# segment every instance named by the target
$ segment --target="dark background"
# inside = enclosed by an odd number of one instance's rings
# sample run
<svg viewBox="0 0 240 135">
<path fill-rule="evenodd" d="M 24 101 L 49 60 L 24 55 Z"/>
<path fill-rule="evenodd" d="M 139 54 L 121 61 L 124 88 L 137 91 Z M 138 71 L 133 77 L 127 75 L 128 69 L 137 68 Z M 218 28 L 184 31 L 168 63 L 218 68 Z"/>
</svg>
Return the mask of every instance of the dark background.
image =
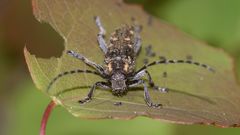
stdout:
<svg viewBox="0 0 240 135">
<path fill-rule="evenodd" d="M 0 135 L 31 135 L 38 134 L 43 111 L 50 100 L 48 97 L 36 89 L 31 79 L 26 66 L 23 55 L 23 48 L 26 44 L 30 51 L 38 56 L 47 58 L 51 56 L 60 56 L 63 45 L 63 39 L 47 24 L 42 24 L 37 21 L 32 14 L 31 5 L 31 0 L 0 0 Z M 240 73 L 240 0 L 159 0 L 131 0 L 131 2 L 136 2 L 142 4 L 149 13 L 162 19 L 190 34 L 194 37 L 209 43 L 210 45 L 222 48 L 230 54 L 236 59 L 237 73 Z M 89 134 L 93 135 L 106 134 L 113 134 L 117 135 L 127 134 L 131 135 L 136 134 L 142 135 L 147 134 L 180 135 L 203 134 L 208 135 L 217 134 L 221 135 L 230 134 L 240 134 L 240 129 L 223 129 L 210 126 L 204 126 L 196 125 L 192 126 L 171 124 L 147 118 L 141 117 L 129 121 L 119 120 L 84 120 L 75 118 L 62 108 L 58 107 L 53 113 L 48 124 L 47 134 L 56 135 L 72 135 Z"/>
</svg>

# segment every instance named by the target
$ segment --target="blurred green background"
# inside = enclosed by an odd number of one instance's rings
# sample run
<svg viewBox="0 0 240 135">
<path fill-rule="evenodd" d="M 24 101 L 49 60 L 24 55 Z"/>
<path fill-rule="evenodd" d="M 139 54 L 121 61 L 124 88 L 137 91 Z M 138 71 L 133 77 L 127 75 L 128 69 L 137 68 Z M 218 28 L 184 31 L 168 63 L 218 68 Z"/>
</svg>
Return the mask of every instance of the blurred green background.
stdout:
<svg viewBox="0 0 240 135">
<path fill-rule="evenodd" d="M 63 39 L 47 24 L 42 24 L 37 21 L 32 14 L 31 5 L 31 0 L 0 0 L 0 135 L 30 135 L 39 134 L 40 121 L 44 110 L 50 99 L 46 96 L 36 89 L 31 79 L 26 66 L 23 55 L 23 47 L 26 45 L 31 52 L 41 57 L 60 56 L 63 45 Z M 195 38 L 202 40 L 213 46 L 220 47 L 224 49 L 236 59 L 236 67 L 238 75 L 240 75 L 240 0 L 147 0 L 128 0 L 139 3 L 143 5 L 146 11 L 178 27 L 191 35 Z M 181 125 L 171 124 L 147 118 L 141 117 L 129 121 L 117 120 L 86 120 L 75 118 L 62 108 L 58 106 L 53 112 L 47 127 L 47 134 L 52 135 L 78 135 L 83 134 L 92 135 L 103 134 L 107 135 L 113 134 L 118 135 L 122 134 L 129 135 L 136 134 L 143 135 L 148 134 L 155 135 L 159 134 L 166 135 L 192 135 L 190 134 L 201 135 L 203 134 L 208 135 L 216 134 L 223 135 L 228 134 L 235 135 L 240 134 L 240 129 L 235 128 L 223 129 L 211 126 L 193 125 Z"/>
</svg>

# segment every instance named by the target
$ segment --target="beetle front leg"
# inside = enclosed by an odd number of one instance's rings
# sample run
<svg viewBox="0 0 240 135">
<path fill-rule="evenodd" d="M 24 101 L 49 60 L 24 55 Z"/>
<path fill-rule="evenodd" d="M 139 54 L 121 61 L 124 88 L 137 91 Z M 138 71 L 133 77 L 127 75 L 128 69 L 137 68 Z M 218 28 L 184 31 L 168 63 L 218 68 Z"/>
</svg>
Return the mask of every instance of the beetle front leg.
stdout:
<svg viewBox="0 0 240 135">
<path fill-rule="evenodd" d="M 145 76 L 146 75 L 148 79 L 148 82 L 150 86 L 151 87 L 155 90 L 157 90 L 163 93 L 167 93 L 168 92 L 168 88 L 162 87 L 158 87 L 160 86 L 155 85 L 154 81 L 153 81 L 151 76 L 149 72 L 147 70 L 143 70 L 139 72 L 133 77 L 133 80 L 138 80 Z"/>
<path fill-rule="evenodd" d="M 81 104 L 83 104 L 91 101 L 92 99 L 93 93 L 97 86 L 98 87 L 104 89 L 110 89 L 110 88 L 107 84 L 106 82 L 96 82 L 91 88 L 87 96 L 88 97 L 86 97 L 82 100 L 77 101 Z"/>
<path fill-rule="evenodd" d="M 157 108 L 163 105 L 161 104 L 154 104 L 151 100 L 150 94 L 149 94 L 147 86 L 145 82 L 143 81 L 145 80 L 140 80 L 142 79 L 138 80 L 135 80 L 131 85 L 130 83 L 129 87 L 134 87 L 138 85 L 143 84 L 144 88 L 144 99 L 146 103 L 149 107 Z"/>
</svg>

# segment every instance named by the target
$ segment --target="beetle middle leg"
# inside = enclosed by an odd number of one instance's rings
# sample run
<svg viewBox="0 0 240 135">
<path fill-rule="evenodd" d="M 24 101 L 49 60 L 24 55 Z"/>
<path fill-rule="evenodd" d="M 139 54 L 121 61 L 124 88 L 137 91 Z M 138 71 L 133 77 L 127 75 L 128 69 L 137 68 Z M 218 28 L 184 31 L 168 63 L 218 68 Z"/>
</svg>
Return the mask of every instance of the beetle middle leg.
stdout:
<svg viewBox="0 0 240 135">
<path fill-rule="evenodd" d="M 71 50 L 68 50 L 67 53 L 69 55 L 82 61 L 89 66 L 93 68 L 99 72 L 101 76 L 104 76 L 104 70 L 102 66 L 98 64 L 97 64 L 94 62 L 90 60 L 81 54 L 75 52 Z"/>
</svg>

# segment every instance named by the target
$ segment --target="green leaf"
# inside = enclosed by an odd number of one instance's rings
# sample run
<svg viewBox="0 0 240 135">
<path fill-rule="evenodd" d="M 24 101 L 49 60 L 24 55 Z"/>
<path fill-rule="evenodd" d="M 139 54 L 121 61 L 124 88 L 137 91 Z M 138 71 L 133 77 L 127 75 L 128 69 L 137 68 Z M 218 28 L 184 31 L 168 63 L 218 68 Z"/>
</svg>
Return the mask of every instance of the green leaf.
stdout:
<svg viewBox="0 0 240 135">
<path fill-rule="evenodd" d="M 235 55 L 239 54 L 239 48 L 240 24 L 239 22 L 240 18 L 240 7 L 239 9 L 240 1 L 238 0 L 229 0 L 231 1 L 223 0 L 220 1 L 218 0 L 205 1 L 193 0 L 180 1 L 176 0 L 171 0 L 164 3 L 161 1 L 155 1 L 148 4 L 154 5 L 154 8 L 149 7 L 149 9 L 157 15 L 163 18 L 168 21 L 173 23 L 179 27 L 183 30 L 212 44 L 223 48 L 230 52 L 235 54 Z M 204 7 L 204 10 L 201 8 Z"/>
<path fill-rule="evenodd" d="M 25 47 L 24 53 L 33 81 L 40 90 L 51 97 L 57 103 L 65 108 L 76 117 L 87 118 L 101 118 L 130 119 L 139 116 L 145 116 L 177 123 L 186 124 L 212 124 L 224 127 L 235 126 L 239 126 L 240 122 L 240 90 L 233 69 L 233 61 L 224 51 L 206 45 L 205 43 L 192 38 L 188 35 L 181 32 L 174 27 L 154 18 L 149 26 L 149 16 L 138 6 L 119 2 L 118 0 L 88 0 L 68 1 L 60 0 L 56 1 L 42 0 L 33 0 L 33 7 L 34 14 L 39 21 L 43 21 L 48 23 L 62 36 L 65 41 L 65 49 L 61 57 L 48 59 L 38 58 L 34 55 L 30 54 Z M 117 28 L 125 24 L 133 24 L 131 18 L 134 17 L 138 23 L 142 25 L 143 29 L 141 33 L 142 42 L 142 49 L 140 54 L 137 59 L 137 70 L 143 65 L 143 59 L 146 58 L 144 49 L 147 45 L 152 44 L 156 57 L 148 57 L 149 61 L 159 60 L 158 56 L 164 56 L 168 59 L 185 59 L 187 55 L 191 55 L 194 60 L 210 65 L 216 70 L 216 73 L 212 73 L 203 68 L 186 64 L 172 64 L 154 66 L 148 69 L 157 85 L 170 88 L 169 93 L 161 93 L 150 88 L 149 91 L 153 102 L 163 104 L 163 108 L 151 108 L 147 106 L 144 100 L 143 91 L 142 87 L 129 91 L 126 96 L 120 97 L 113 96 L 110 91 L 98 89 L 94 92 L 94 96 L 92 101 L 83 105 L 78 104 L 78 100 L 83 99 L 87 94 L 91 85 L 95 82 L 102 79 L 96 75 L 84 74 L 76 74 L 65 76 L 55 82 L 51 89 L 46 91 L 50 81 L 60 73 L 76 69 L 90 69 L 84 63 L 67 55 L 66 50 L 72 50 L 82 54 L 96 63 L 103 64 L 104 56 L 99 48 L 96 40 L 98 31 L 94 21 L 94 16 L 100 16 L 102 22 L 107 32 L 106 39 Z M 162 77 L 163 72 L 168 72 L 168 78 Z M 121 106 L 114 105 L 114 103 L 119 101 L 123 103 Z"/>
</svg>

